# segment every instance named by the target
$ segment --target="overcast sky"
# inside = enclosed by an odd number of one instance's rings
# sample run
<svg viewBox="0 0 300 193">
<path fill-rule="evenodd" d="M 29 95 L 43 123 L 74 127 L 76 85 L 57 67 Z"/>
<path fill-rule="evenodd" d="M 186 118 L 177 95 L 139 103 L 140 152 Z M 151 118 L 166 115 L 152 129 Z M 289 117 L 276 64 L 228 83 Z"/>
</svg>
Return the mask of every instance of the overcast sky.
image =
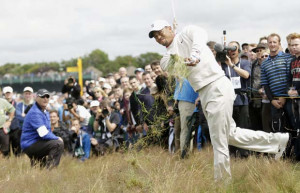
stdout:
<svg viewBox="0 0 300 193">
<path fill-rule="evenodd" d="M 85 55 L 96 49 L 100 49 L 108 54 L 111 60 L 120 55 L 131 55 L 135 56 L 147 52 L 155 52 L 164 53 L 165 48 L 159 45 L 152 39 L 147 38 L 152 20 L 161 19 L 173 22 L 172 0 L 1 0 L 0 25 L 0 65 L 10 62 L 19 63 L 60 61 Z M 240 42 L 257 43 L 259 37 L 275 32 L 281 35 L 283 40 L 283 46 L 286 47 L 285 36 L 292 32 L 300 32 L 300 0 L 250 0 L 246 1 L 240 0 L 174 0 L 176 17 L 179 25 L 178 29 L 190 24 L 198 25 L 206 29 L 209 35 L 209 39 L 220 43 L 223 29 L 227 29 L 227 41 L 236 40 Z"/>
</svg>

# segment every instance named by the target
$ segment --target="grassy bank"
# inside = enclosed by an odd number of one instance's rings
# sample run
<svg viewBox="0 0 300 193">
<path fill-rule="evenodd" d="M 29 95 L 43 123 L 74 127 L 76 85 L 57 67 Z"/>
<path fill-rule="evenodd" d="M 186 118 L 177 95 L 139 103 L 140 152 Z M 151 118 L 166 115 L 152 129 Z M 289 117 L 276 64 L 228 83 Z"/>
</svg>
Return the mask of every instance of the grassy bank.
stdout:
<svg viewBox="0 0 300 193">
<path fill-rule="evenodd" d="M 263 158 L 257 158 L 253 156 L 246 160 L 231 160 L 231 166 L 233 178 L 232 183 L 225 187 L 214 183 L 213 176 L 213 156 L 211 147 L 207 148 L 201 152 L 195 152 L 187 160 L 180 160 L 178 155 L 171 155 L 167 152 L 157 147 L 153 147 L 139 152 L 120 153 L 116 153 L 97 158 L 93 157 L 85 162 L 80 162 L 70 157 L 63 157 L 58 168 L 48 171 L 30 167 L 29 160 L 25 155 L 19 158 L 12 157 L 8 160 L 0 158 L 0 192 L 28 192 L 32 193 L 49 192 L 159 192 L 223 192 L 268 192 L 272 193 L 277 192 L 300 192 L 300 164 L 296 164 L 285 161 L 276 161 Z"/>
</svg>

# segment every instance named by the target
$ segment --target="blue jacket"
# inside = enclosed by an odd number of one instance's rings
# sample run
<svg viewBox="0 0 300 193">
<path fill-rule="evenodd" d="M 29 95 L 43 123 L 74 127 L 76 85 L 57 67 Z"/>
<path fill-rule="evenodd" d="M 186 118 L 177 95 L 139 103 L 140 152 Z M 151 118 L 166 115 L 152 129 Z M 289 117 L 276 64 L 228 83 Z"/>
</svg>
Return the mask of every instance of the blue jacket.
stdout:
<svg viewBox="0 0 300 193">
<path fill-rule="evenodd" d="M 84 161 L 84 160 L 89 158 L 90 154 L 91 146 L 90 138 L 89 134 L 81 130 L 76 140 L 75 144 L 75 148 L 80 147 L 80 138 L 82 138 L 82 148 L 85 154 L 82 158 L 80 159 Z"/>
<path fill-rule="evenodd" d="M 48 111 L 42 112 L 42 111 L 36 102 L 29 111 L 25 118 L 22 129 L 21 142 L 21 146 L 22 150 L 23 150 L 40 140 L 56 140 L 59 138 L 53 134 L 51 130 L 51 127 L 49 113 Z M 37 131 L 37 129 L 41 127 L 41 126 L 45 126 L 49 132 L 44 136 L 40 137 Z"/>
<path fill-rule="evenodd" d="M 187 79 L 184 79 L 182 85 L 181 89 L 177 80 L 177 82 L 174 95 L 174 99 L 176 100 L 189 102 L 194 103 L 198 96 L 198 93 L 194 91 Z"/>
</svg>

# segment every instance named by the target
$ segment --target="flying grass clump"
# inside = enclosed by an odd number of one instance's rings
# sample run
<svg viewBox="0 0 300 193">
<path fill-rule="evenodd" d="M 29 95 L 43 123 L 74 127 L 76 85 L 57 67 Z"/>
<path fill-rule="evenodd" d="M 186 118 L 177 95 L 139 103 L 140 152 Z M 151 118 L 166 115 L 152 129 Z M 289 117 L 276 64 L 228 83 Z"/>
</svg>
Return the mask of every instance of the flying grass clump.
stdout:
<svg viewBox="0 0 300 193">
<path fill-rule="evenodd" d="M 181 89 L 183 81 L 183 80 L 188 78 L 188 77 L 190 73 L 188 68 L 185 63 L 184 58 L 177 55 L 176 54 L 174 55 L 171 54 L 170 57 L 168 64 L 167 71 L 169 75 L 169 77 L 175 77 L 178 81 Z"/>
</svg>

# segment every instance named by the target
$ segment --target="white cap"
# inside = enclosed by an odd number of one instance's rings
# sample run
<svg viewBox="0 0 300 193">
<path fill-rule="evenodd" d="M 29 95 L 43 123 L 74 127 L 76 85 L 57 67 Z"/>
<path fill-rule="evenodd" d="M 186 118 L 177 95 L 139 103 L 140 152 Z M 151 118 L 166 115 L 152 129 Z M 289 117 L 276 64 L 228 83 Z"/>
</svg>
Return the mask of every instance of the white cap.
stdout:
<svg viewBox="0 0 300 193">
<path fill-rule="evenodd" d="M 8 92 L 13 93 L 13 91 L 12 87 L 8 86 L 7 86 L 3 88 L 3 92 L 4 94 Z"/>
<path fill-rule="evenodd" d="M 100 102 L 96 100 L 92 101 L 91 100 L 90 107 L 95 107 L 100 105 Z"/>
<path fill-rule="evenodd" d="M 102 77 L 101 77 L 97 80 L 100 82 L 106 82 L 106 79 Z"/>
<path fill-rule="evenodd" d="M 151 25 L 151 29 L 149 33 L 149 38 L 153 38 L 154 37 L 153 34 L 154 31 L 159 31 L 163 29 L 164 27 L 171 26 L 167 21 L 163 20 L 158 20 L 154 21 Z"/>
<path fill-rule="evenodd" d="M 108 83 L 104 83 L 103 85 L 103 89 L 112 89 L 112 88 Z"/>
<path fill-rule="evenodd" d="M 33 93 L 33 89 L 30 87 L 25 87 L 23 91 L 24 92 L 28 91 Z"/>
</svg>

